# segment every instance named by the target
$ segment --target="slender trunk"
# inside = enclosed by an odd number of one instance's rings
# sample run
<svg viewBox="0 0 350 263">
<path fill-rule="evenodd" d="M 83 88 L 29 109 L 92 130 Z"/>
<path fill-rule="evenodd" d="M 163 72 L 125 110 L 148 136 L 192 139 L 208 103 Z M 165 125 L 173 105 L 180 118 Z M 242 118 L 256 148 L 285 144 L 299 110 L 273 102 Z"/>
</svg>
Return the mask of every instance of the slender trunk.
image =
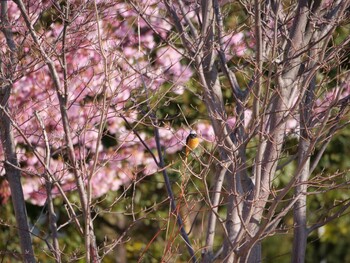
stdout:
<svg viewBox="0 0 350 263">
<path fill-rule="evenodd" d="M 216 178 L 210 205 L 211 209 L 211 211 L 209 215 L 208 224 L 208 228 L 207 233 L 205 250 L 202 256 L 202 263 L 210 263 L 212 260 L 213 255 L 213 251 L 215 232 L 216 226 L 217 216 L 219 205 L 221 194 L 222 187 L 223 183 L 227 170 L 228 170 L 226 166 L 222 166 L 220 170 L 217 171 L 217 176 Z"/>
<path fill-rule="evenodd" d="M 295 228 L 294 231 L 293 244 L 292 263 L 301 263 L 305 262 L 305 256 L 307 240 L 307 231 L 306 220 L 307 216 L 306 199 L 306 194 L 307 188 L 307 184 L 305 183 L 308 178 L 309 174 L 309 170 L 310 158 L 304 157 L 308 159 L 305 165 L 300 174 L 300 178 L 297 182 L 297 185 L 295 189 L 295 194 L 296 196 L 300 194 L 300 197 L 294 206 L 294 224 Z M 306 140 L 303 144 L 301 151 L 307 150 L 308 146 L 308 142 Z"/>
<path fill-rule="evenodd" d="M 22 258 L 24 262 L 35 262 L 35 260 L 29 228 L 27 220 L 27 214 L 21 181 L 21 173 L 17 168 L 19 165 L 16 152 L 12 126 L 10 116 L 4 112 L 8 112 L 9 106 L 9 100 L 12 87 L 13 87 L 11 83 L 7 84 L 3 83 L 0 92 L 0 137 L 6 164 L 4 164 L 6 174 L 6 178 L 9 183 L 11 191 L 11 196 L 14 209 L 22 254 Z M 1 29 L 6 39 L 6 42 L 9 49 L 10 59 L 10 64 L 5 64 L 4 71 L 0 72 L 4 74 L 0 79 L 12 79 L 14 70 L 15 70 L 17 62 L 16 49 L 16 45 L 13 39 L 13 34 L 11 30 L 11 26 L 8 19 L 8 10 L 7 1 L 1 1 L 1 12 L 0 17 L 2 25 Z M 0 67 L 2 62 L 0 58 Z"/>
<path fill-rule="evenodd" d="M 294 206 L 293 217 L 294 215 L 294 227 L 295 225 L 293 240 L 293 244 L 292 261 L 290 262 L 297 263 L 301 263 L 305 262 L 305 257 L 308 233 L 306 221 L 307 219 L 307 208 L 306 204 L 307 198 L 306 191 L 307 193 L 307 181 L 309 177 L 310 171 L 310 158 L 308 155 L 309 153 L 310 141 L 307 137 L 307 131 L 304 129 L 301 136 L 299 144 L 299 155 L 298 164 L 303 166 L 300 172 L 299 177 L 296 181 L 295 192 L 295 196 L 299 196 L 299 198 L 296 202 Z"/>
<path fill-rule="evenodd" d="M 19 164 L 15 150 L 15 146 L 12 127 L 10 118 L 2 111 L 7 110 L 6 106 L 7 102 L 2 95 L 0 98 L 1 102 L 1 111 L 0 116 L 1 120 L 0 125 L 1 141 L 4 153 L 5 159 L 5 163 L 6 179 L 8 180 L 11 191 L 11 196 L 15 214 L 18 232 L 20 241 L 20 245 L 22 253 L 22 257 L 24 262 L 35 262 L 34 252 L 32 247 L 32 243 L 31 239 L 30 232 L 27 220 L 27 214 L 21 181 L 20 177 L 21 177 L 20 171 L 16 168 Z M 11 90 L 8 86 L 6 89 Z"/>
<path fill-rule="evenodd" d="M 313 106 L 313 102 L 315 99 L 314 91 L 316 86 L 316 78 L 313 77 L 306 91 L 304 99 L 300 105 L 300 122 L 301 130 L 298 154 L 298 166 L 302 166 L 299 177 L 296 182 L 295 191 L 295 196 L 299 196 L 299 199 L 295 203 L 293 212 L 294 218 L 294 227 L 295 225 L 293 240 L 292 262 L 294 263 L 305 262 L 305 257 L 308 233 L 306 221 L 307 217 L 307 209 L 306 205 L 307 197 L 307 182 L 310 175 L 310 158 L 309 153 L 311 141 L 309 136 L 311 125 L 311 110 Z M 315 50 L 310 52 L 310 56 L 316 56 Z M 314 62 L 310 65 L 313 66 Z"/>
</svg>

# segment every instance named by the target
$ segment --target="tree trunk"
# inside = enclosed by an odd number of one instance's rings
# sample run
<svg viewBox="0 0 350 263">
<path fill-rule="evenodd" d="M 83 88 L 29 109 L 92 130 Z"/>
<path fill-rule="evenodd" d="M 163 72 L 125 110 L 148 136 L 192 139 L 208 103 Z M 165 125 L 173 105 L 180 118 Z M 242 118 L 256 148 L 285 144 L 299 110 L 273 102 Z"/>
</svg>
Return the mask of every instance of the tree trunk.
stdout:
<svg viewBox="0 0 350 263">
<path fill-rule="evenodd" d="M 295 196 L 300 198 L 295 203 L 293 212 L 294 218 L 294 227 L 295 225 L 293 240 L 292 262 L 294 263 L 305 262 L 305 257 L 307 242 L 308 231 L 307 228 L 307 208 L 306 204 L 307 198 L 307 182 L 310 175 L 310 149 L 311 141 L 309 136 L 311 127 L 311 111 L 315 97 L 314 92 L 316 84 L 316 78 L 313 77 L 305 94 L 305 98 L 300 105 L 300 125 L 301 127 L 298 154 L 298 166 L 301 167 L 299 177 L 296 182 L 295 191 Z M 316 54 L 313 50 L 310 54 L 312 56 L 316 56 Z"/>
<path fill-rule="evenodd" d="M 8 105 L 12 86 L 13 73 L 15 70 L 17 62 L 16 51 L 16 46 L 13 38 L 13 34 L 11 30 L 11 26 L 8 20 L 8 10 L 7 1 L 1 1 L 1 12 L 0 17 L 2 26 L 1 29 L 5 37 L 9 52 L 10 63 L 2 65 L 2 59 L 0 60 L 1 72 L 0 100 L 0 138 L 3 150 L 5 161 L 4 166 L 6 174 L 6 178 L 9 183 L 17 226 L 22 254 L 22 258 L 24 262 L 35 262 L 34 252 L 32 247 L 32 243 L 27 218 L 27 214 L 23 192 L 20 178 L 21 174 L 17 167 L 19 166 L 15 148 L 15 145 L 11 121 L 8 111 L 9 107 Z M 7 83 L 3 83 L 8 80 L 11 81 Z"/>
<path fill-rule="evenodd" d="M 23 262 L 35 262 L 34 253 L 28 224 L 27 219 L 27 214 L 23 192 L 20 177 L 21 176 L 20 171 L 15 167 L 19 166 L 15 150 L 15 146 L 11 122 L 10 118 L 3 112 L 8 109 L 6 108 L 7 101 L 6 96 L 1 96 L 1 111 L 0 115 L 1 119 L 0 125 L 1 141 L 5 158 L 5 164 L 6 178 L 9 184 L 11 190 L 11 194 L 16 220 L 22 254 Z M 10 91 L 10 87 L 6 87 L 5 90 Z"/>
</svg>

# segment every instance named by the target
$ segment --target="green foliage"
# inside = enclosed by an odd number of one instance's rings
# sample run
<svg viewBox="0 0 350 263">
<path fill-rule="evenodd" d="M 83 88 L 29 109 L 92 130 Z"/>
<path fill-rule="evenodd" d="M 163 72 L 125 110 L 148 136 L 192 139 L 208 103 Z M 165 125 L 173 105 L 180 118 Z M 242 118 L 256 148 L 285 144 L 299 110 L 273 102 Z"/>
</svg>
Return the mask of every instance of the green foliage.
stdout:
<svg viewBox="0 0 350 263">
<path fill-rule="evenodd" d="M 269 237 L 262 242 L 262 249 L 263 257 L 262 255 L 263 262 L 274 262 L 285 263 L 290 262 L 292 245 L 291 247 L 293 238 L 291 234 L 277 234 Z"/>
</svg>

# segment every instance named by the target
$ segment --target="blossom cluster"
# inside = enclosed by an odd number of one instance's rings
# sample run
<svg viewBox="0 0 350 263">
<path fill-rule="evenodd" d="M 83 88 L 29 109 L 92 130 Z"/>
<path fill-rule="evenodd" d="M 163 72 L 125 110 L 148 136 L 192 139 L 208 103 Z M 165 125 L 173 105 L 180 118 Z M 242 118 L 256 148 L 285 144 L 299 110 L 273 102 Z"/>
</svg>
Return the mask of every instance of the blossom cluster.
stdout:
<svg viewBox="0 0 350 263">
<path fill-rule="evenodd" d="M 8 3 L 10 27 L 17 48 L 16 61 L 11 61 L 11 52 L 7 46 L 5 35 L 0 36 L 1 47 L 0 51 L 5 63 L 14 63 L 16 70 L 11 75 L 13 87 L 9 103 L 11 117 L 15 125 L 15 139 L 17 153 L 22 172 L 22 180 L 25 198 L 33 204 L 42 205 L 46 202 L 45 175 L 48 171 L 67 193 L 76 189 L 75 180 L 67 156 L 66 131 L 62 121 L 62 105 L 56 93 L 65 94 L 70 131 L 80 175 L 85 180 L 92 175 L 91 183 L 94 197 L 98 197 L 135 179 L 139 173 L 147 175 L 157 172 L 158 167 L 140 141 L 140 137 L 152 149 L 156 148 L 154 136 L 136 127 L 144 121 L 140 107 L 152 96 L 162 97 L 162 86 L 170 84 L 173 92 L 181 96 L 186 89 L 185 85 L 193 74 L 193 70 L 184 59 L 183 50 L 173 45 L 164 45 L 164 41 L 170 41 L 173 24 L 164 18 L 165 8 L 157 1 L 140 1 L 140 6 L 134 6 L 129 3 L 119 2 L 97 1 L 97 13 L 93 2 L 70 1 L 69 16 L 64 18 L 65 5 L 57 6 L 51 1 L 26 1 L 26 8 L 40 43 L 40 47 L 32 39 L 28 28 L 16 4 L 12 1 Z M 160 128 L 161 143 L 169 155 L 182 150 L 188 129 Z M 237 55 L 244 55 L 243 34 L 227 36 L 228 51 Z M 48 55 L 53 62 L 57 71 L 61 86 L 56 87 L 40 48 Z M 201 122 L 196 125 L 203 140 L 215 141 L 210 124 Z M 50 160 L 46 168 L 43 163 L 47 154 L 47 142 L 50 149 Z M 125 118 L 137 130 L 139 138 L 125 121 Z M 99 135 L 100 125 L 104 121 L 102 141 Z M 10 192 L 3 190 L 2 194 L 5 199 Z M 0 160 L 4 160 L 2 148 L 0 148 Z M 53 188 L 52 193 L 59 195 L 58 188 Z M 0 187 L 4 189 L 8 186 L 3 182 Z M 1 166 L 1 176 L 6 172 Z M 95 155 L 98 161 L 95 167 Z"/>
</svg>

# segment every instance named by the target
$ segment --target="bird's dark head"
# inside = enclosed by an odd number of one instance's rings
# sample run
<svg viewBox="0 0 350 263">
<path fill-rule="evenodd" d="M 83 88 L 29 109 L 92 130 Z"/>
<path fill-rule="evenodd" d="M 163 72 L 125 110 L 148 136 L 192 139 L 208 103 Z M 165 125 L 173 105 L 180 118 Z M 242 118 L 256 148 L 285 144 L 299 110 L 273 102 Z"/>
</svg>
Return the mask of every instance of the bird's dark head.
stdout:
<svg viewBox="0 0 350 263">
<path fill-rule="evenodd" d="M 191 138 L 196 138 L 197 137 L 197 133 L 193 130 L 191 130 L 189 136 Z"/>
</svg>

